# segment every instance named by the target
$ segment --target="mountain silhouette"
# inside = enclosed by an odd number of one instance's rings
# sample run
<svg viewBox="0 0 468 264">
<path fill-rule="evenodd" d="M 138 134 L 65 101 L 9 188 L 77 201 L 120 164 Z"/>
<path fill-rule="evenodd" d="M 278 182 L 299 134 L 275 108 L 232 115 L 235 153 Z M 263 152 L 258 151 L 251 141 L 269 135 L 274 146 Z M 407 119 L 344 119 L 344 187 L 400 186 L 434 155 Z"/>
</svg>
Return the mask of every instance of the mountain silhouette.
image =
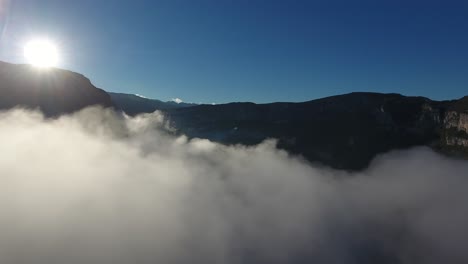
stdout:
<svg viewBox="0 0 468 264">
<path fill-rule="evenodd" d="M 65 70 L 54 68 L 38 68 L 28 65 L 22 65 L 0 62 L 0 109 L 6 109 L 18 106 L 42 110 L 48 116 L 53 116 L 76 111 L 88 106 L 95 105 L 101 105 L 105 107 L 109 107 L 114 106 L 109 95 L 103 90 L 96 88 L 87 78 L 80 74 Z"/>
<path fill-rule="evenodd" d="M 119 109 L 124 110 L 127 114 L 132 115 L 143 113 L 151 113 L 157 110 L 165 110 L 185 107 L 196 106 L 196 104 L 184 103 L 185 102 L 178 103 L 171 101 L 164 102 L 160 100 L 146 98 L 138 95 L 121 93 L 107 92 L 111 97 L 112 101 L 117 105 Z"/>
</svg>

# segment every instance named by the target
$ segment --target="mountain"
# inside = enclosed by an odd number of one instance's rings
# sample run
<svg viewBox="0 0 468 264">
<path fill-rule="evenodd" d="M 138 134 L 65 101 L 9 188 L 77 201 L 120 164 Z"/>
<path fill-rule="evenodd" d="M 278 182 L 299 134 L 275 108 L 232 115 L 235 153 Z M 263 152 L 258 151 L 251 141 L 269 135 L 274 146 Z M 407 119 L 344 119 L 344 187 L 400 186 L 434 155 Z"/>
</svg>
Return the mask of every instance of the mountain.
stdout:
<svg viewBox="0 0 468 264">
<path fill-rule="evenodd" d="M 84 76 L 74 72 L 58 69 L 40 69 L 25 65 L 19 65 L 0 62 L 0 109 L 6 109 L 18 106 L 41 109 L 47 116 L 54 116 L 75 111 L 91 105 L 99 105 L 120 109 L 132 115 L 160 110 L 164 112 L 175 134 L 184 134 L 191 138 L 203 138 L 224 144 L 239 144 L 250 145 L 259 143 L 268 138 L 278 139 L 278 147 L 292 154 L 300 155 L 310 162 L 318 162 L 338 169 L 359 170 L 366 167 L 376 155 L 395 149 L 408 148 L 414 146 L 428 146 L 440 152 L 459 157 L 468 157 L 468 97 L 450 101 L 435 101 L 422 97 L 409 97 L 396 94 L 362 93 L 354 93 L 329 97 L 300 103 L 275 103 L 265 104 L 243 103 L 233 103 L 217 105 L 199 105 L 161 101 L 130 94 L 109 93 L 97 88 Z"/>
<path fill-rule="evenodd" d="M 118 108 L 130 115 L 133 115 L 141 113 L 149 113 L 153 112 L 157 110 L 164 110 L 187 107 L 194 106 L 197 104 L 182 103 L 184 102 L 178 103 L 172 101 L 164 102 L 159 100 L 146 98 L 138 95 L 132 94 L 118 93 L 108 92 L 112 100 Z"/>
<path fill-rule="evenodd" d="M 175 107 L 169 107 L 164 102 L 142 98 L 134 95 L 127 95 L 118 97 L 112 96 L 116 105 L 130 114 L 147 113 L 157 110 L 163 110 L 177 134 L 184 134 L 191 138 L 203 138 L 225 144 L 237 144 L 250 145 L 257 144 L 268 138 L 278 139 L 278 147 L 286 150 L 290 153 L 301 155 L 310 162 L 319 162 L 339 169 L 358 170 L 365 168 L 376 155 L 395 149 L 401 149 L 417 146 L 429 146 L 440 152 L 468 158 L 468 97 L 450 101 L 434 101 L 424 97 L 409 97 L 398 94 L 387 94 L 358 92 L 335 96 L 299 103 L 273 103 L 267 104 L 237 103 Z"/>
<path fill-rule="evenodd" d="M 20 65 L 0 62 L 0 109 L 7 109 L 17 106 L 21 106 L 29 108 L 40 108 L 47 116 L 53 116 L 76 111 L 90 105 L 101 105 L 105 107 L 114 106 L 109 95 L 104 91 L 91 84 L 90 80 L 80 74 L 65 70 L 53 68 L 43 69 L 33 67 L 29 65 Z"/>
<path fill-rule="evenodd" d="M 439 146 L 443 127 L 444 118 L 448 108 L 454 105 L 452 101 L 437 102 L 423 97 L 406 97 L 398 94 L 352 93 L 300 103 L 273 103 L 269 104 L 233 103 L 222 105 L 203 105 L 187 108 L 167 110 L 167 115 L 178 132 L 193 137 L 205 138 L 226 144 L 256 144 L 268 138 L 278 139 L 278 146 L 292 153 L 301 155 L 311 162 L 319 162 L 340 169 L 358 170 L 366 167 L 377 154 L 391 150 L 423 145 Z"/>
</svg>

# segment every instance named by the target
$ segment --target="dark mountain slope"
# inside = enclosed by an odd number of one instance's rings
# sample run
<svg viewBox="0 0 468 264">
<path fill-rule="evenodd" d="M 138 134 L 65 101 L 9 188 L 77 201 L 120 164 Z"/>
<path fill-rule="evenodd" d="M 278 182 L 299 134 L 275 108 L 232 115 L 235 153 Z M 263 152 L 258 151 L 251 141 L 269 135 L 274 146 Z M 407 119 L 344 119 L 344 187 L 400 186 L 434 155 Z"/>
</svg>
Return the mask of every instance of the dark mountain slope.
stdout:
<svg viewBox="0 0 468 264">
<path fill-rule="evenodd" d="M 133 115 L 141 113 L 151 113 L 157 110 L 165 110 L 186 107 L 197 105 L 195 104 L 182 103 L 170 102 L 164 102 L 159 100 L 146 98 L 136 95 L 132 94 L 118 93 L 108 92 L 112 100 L 117 107 L 125 112 L 130 115 Z"/>
<path fill-rule="evenodd" d="M 274 103 L 270 104 L 234 103 L 222 105 L 202 105 L 194 107 L 168 110 L 167 115 L 178 132 L 193 137 L 205 138 L 227 144 L 256 144 L 267 138 L 278 138 L 280 147 L 296 154 L 300 154 L 311 161 L 318 161 L 336 168 L 356 170 L 366 167 L 372 158 L 380 153 L 395 149 L 421 145 L 439 145 L 445 112 L 452 103 L 448 101 L 444 102 L 437 102 L 421 97 L 406 97 L 398 94 L 352 93 L 344 95 L 330 97 L 302 103 Z"/>
<path fill-rule="evenodd" d="M 0 62 L 0 109 L 7 109 L 17 106 L 21 106 L 31 108 L 40 108 L 47 115 L 52 116 L 75 111 L 91 105 L 101 105 L 105 107 L 114 106 L 108 94 L 104 91 L 93 86 L 89 79 L 80 74 L 65 70 L 52 68 L 48 69 L 41 69 L 26 65 L 19 65 L 2 62 Z"/>
</svg>

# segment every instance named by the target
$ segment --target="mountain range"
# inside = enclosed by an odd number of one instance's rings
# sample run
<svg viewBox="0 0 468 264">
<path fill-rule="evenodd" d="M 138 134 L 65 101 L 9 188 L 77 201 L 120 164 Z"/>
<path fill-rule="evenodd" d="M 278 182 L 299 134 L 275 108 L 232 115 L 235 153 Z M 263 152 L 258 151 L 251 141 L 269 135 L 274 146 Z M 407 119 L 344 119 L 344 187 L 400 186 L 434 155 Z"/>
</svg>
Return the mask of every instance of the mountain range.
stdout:
<svg viewBox="0 0 468 264">
<path fill-rule="evenodd" d="M 294 155 L 300 155 L 310 162 L 323 164 L 337 169 L 358 170 L 365 168 L 376 155 L 395 149 L 401 149 L 417 146 L 428 146 L 439 152 L 462 158 L 468 157 L 468 97 L 446 101 L 436 101 L 423 97 L 411 97 L 398 94 L 387 94 L 360 92 L 328 97 L 299 103 L 282 102 L 265 104 L 245 103 L 233 103 L 213 105 L 201 105 L 161 101 L 142 97 L 137 95 L 107 92 L 92 85 L 89 79 L 80 74 L 60 69 L 39 70 L 30 66 L 0 62 L 0 109 L 8 109 L 18 106 L 40 109 L 49 117 L 70 113 L 91 105 L 101 105 L 105 107 L 113 107 L 130 115 L 162 111 L 173 128 L 172 133 L 186 135 L 190 138 L 203 138 L 224 144 L 254 145 L 270 138 L 277 139 L 279 149 L 283 149 Z"/>
<path fill-rule="evenodd" d="M 111 99 L 115 104 L 120 109 L 124 110 L 127 114 L 132 115 L 136 115 L 142 113 L 151 113 L 157 110 L 166 110 L 184 107 L 196 106 L 198 104 L 180 102 L 170 101 L 165 102 L 160 100 L 154 99 L 145 98 L 140 95 L 120 93 L 108 92 L 111 97 Z"/>
</svg>

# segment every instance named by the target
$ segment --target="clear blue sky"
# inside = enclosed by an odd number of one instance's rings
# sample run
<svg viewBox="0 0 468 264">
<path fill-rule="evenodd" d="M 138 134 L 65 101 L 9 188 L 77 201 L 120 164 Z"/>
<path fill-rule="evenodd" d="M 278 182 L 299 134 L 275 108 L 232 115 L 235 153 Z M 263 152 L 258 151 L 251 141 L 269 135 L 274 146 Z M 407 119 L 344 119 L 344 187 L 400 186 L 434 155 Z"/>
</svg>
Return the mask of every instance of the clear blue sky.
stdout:
<svg viewBox="0 0 468 264">
<path fill-rule="evenodd" d="M 303 1 L 285 0 L 128 0 L 9 0 L 0 0 L 2 34 L 0 40 L 0 61 L 23 62 L 22 47 L 27 40 L 36 36 L 47 36 L 58 43 L 63 57 L 61 67 L 82 73 L 91 79 L 95 85 L 109 91 L 134 93 L 165 100 L 178 97 L 188 102 L 222 103 L 232 101 L 270 102 L 275 101 L 300 101 L 356 91 L 393 92 L 409 95 L 421 95 L 436 99 L 457 98 L 468 94 L 468 0 L 417 1 L 407 0 L 316 0 Z"/>
</svg>

